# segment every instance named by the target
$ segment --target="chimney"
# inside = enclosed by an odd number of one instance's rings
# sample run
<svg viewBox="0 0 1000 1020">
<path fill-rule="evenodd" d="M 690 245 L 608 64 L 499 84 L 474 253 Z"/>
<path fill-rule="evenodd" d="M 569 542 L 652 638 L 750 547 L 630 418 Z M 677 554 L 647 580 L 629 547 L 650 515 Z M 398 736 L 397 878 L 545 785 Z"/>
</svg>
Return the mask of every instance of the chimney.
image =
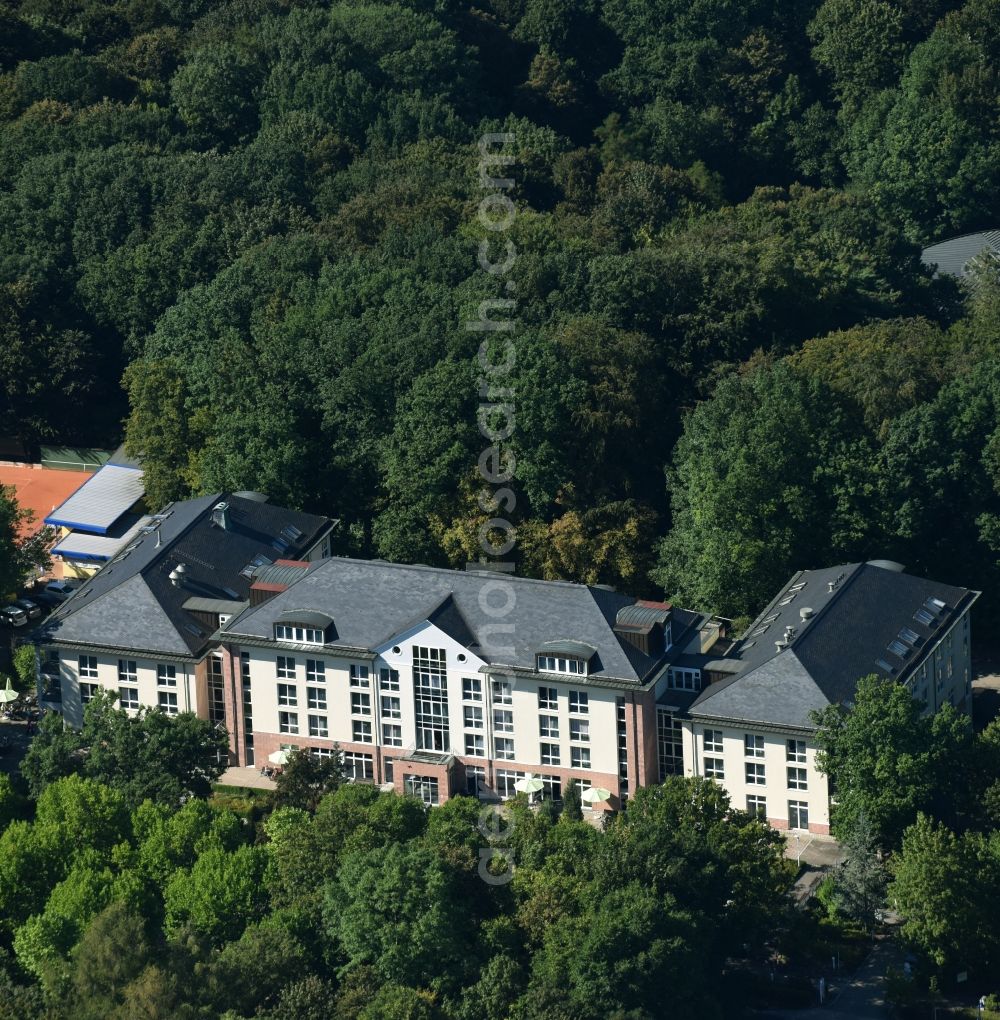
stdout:
<svg viewBox="0 0 1000 1020">
<path fill-rule="evenodd" d="M 223 501 L 216 504 L 212 511 L 212 524 L 224 530 L 231 530 L 231 521 L 228 502 Z"/>
</svg>

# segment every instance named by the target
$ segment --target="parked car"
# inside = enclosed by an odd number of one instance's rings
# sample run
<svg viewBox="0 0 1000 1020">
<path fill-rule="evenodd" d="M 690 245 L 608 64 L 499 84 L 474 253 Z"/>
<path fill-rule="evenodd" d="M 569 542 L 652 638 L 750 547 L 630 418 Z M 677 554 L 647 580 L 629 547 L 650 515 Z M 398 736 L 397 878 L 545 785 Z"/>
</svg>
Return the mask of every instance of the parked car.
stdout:
<svg viewBox="0 0 1000 1020">
<path fill-rule="evenodd" d="M 52 581 L 46 584 L 44 591 L 60 601 L 64 601 L 74 594 L 74 593 L 81 583 L 63 580 L 61 581 Z"/>
<path fill-rule="evenodd" d="M 21 608 L 15 605 L 9 605 L 0 610 L 0 623 L 8 626 L 19 627 L 28 624 L 28 614 Z"/>
<path fill-rule="evenodd" d="M 25 598 L 19 598 L 14 601 L 13 605 L 17 606 L 25 611 L 30 619 L 36 619 L 42 615 L 43 610 L 41 606 L 32 600 Z"/>
</svg>

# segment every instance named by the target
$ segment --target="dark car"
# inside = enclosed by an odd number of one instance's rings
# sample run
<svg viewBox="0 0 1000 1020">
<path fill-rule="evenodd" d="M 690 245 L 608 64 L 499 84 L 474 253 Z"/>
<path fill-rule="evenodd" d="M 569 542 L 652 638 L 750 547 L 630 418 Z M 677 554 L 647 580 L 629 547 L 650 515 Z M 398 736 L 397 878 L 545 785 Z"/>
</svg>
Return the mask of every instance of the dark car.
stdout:
<svg viewBox="0 0 1000 1020">
<path fill-rule="evenodd" d="M 29 619 L 36 619 L 42 615 L 43 611 L 41 605 L 27 598 L 19 598 L 14 601 L 13 605 L 18 607 L 25 611 Z"/>
<path fill-rule="evenodd" d="M 0 624 L 16 627 L 25 626 L 28 622 L 28 615 L 23 609 L 15 605 L 9 605 L 0 610 Z"/>
</svg>

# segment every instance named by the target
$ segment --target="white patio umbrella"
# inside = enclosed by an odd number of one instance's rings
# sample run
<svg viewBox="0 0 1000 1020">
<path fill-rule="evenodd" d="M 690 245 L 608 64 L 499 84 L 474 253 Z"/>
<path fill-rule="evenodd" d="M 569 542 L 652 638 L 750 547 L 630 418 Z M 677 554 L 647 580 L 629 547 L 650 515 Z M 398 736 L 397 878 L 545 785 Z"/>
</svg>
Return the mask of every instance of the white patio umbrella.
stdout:
<svg viewBox="0 0 1000 1020">
<path fill-rule="evenodd" d="M 268 755 L 268 760 L 272 763 L 278 765 L 285 765 L 287 762 L 290 755 L 289 751 L 285 749 L 280 749 Z"/>
<path fill-rule="evenodd" d="M 581 798 L 585 802 L 592 805 L 606 801 L 611 797 L 611 791 L 604 788 L 592 787 L 587 789 L 582 793 Z"/>
<path fill-rule="evenodd" d="M 527 793 L 530 801 L 535 793 L 539 792 L 543 789 L 544 785 L 540 778 L 530 775 L 518 780 L 514 783 L 514 787 L 517 792 L 523 793 Z"/>
<path fill-rule="evenodd" d="M 15 702 L 19 697 L 19 693 L 13 689 L 10 677 L 7 677 L 6 687 L 0 690 L 0 705 L 5 705 Z"/>
</svg>

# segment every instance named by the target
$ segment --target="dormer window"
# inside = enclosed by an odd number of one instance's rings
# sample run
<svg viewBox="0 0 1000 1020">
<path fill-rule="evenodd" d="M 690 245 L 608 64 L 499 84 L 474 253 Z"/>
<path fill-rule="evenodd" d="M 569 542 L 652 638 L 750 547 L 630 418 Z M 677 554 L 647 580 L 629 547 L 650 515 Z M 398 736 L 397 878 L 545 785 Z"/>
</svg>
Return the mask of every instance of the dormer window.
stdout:
<svg viewBox="0 0 1000 1020">
<path fill-rule="evenodd" d="M 307 644 L 321 645 L 325 643 L 323 631 L 315 628 L 299 627 L 287 624 L 275 624 L 275 640 Z"/>
<path fill-rule="evenodd" d="M 321 646 L 327 643 L 333 631 L 333 620 L 325 614 L 313 611 L 297 611 L 284 613 L 274 625 L 274 640 L 299 644 Z"/>
<path fill-rule="evenodd" d="M 586 663 L 579 658 L 545 655 L 537 655 L 537 668 L 539 672 L 549 672 L 573 675 L 586 675 L 587 671 Z"/>
</svg>

